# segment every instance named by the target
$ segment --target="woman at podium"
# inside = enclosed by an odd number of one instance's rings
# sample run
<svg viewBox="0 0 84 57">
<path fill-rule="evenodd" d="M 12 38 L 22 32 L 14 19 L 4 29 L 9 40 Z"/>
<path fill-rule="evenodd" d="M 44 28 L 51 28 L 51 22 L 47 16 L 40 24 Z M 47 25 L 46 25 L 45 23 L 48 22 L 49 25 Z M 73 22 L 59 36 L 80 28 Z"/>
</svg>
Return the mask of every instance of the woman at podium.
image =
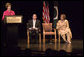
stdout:
<svg viewBox="0 0 84 57">
<path fill-rule="evenodd" d="M 12 9 L 11 11 L 11 3 L 6 3 L 6 5 L 5 5 L 7 9 L 7 10 L 3 12 L 2 21 L 2 37 L 1 42 L 2 40 L 2 46 L 6 46 L 11 44 L 14 45 L 12 44 L 14 41 L 14 44 L 16 40 L 16 36 L 15 39 L 15 41 L 13 37 L 15 36 L 16 33 L 14 33 L 14 31 L 16 27 L 16 24 L 15 26 L 12 24 L 8 24 L 4 23 L 5 16 L 10 16 L 15 15 L 15 13 Z M 14 36 L 12 37 L 13 34 Z M 14 28 L 14 29 L 13 30 L 13 28 Z M 5 43 L 5 44 L 4 45 L 4 43 Z"/>
<path fill-rule="evenodd" d="M 6 5 L 5 5 L 7 9 L 7 10 L 3 12 L 3 15 L 2 20 L 4 20 L 5 16 L 8 16 L 15 15 L 15 13 L 12 9 L 11 11 L 11 3 L 6 3 Z"/>
</svg>

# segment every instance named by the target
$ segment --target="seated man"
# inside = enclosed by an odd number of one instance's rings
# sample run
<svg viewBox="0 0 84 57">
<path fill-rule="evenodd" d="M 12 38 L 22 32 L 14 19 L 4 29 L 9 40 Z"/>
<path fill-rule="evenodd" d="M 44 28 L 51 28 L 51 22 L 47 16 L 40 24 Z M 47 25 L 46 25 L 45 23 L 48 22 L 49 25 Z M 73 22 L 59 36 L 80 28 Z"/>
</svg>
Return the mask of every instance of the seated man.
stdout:
<svg viewBox="0 0 84 57">
<path fill-rule="evenodd" d="M 37 16 L 38 15 L 34 14 L 33 13 L 32 20 L 29 20 L 28 23 L 27 28 L 29 32 L 30 36 L 34 36 L 36 36 L 32 38 L 34 38 L 37 39 L 38 37 L 39 31 L 40 33 L 41 25 L 39 20 L 37 20 Z M 32 37 L 31 37 L 30 40 L 33 40 L 31 39 Z"/>
</svg>

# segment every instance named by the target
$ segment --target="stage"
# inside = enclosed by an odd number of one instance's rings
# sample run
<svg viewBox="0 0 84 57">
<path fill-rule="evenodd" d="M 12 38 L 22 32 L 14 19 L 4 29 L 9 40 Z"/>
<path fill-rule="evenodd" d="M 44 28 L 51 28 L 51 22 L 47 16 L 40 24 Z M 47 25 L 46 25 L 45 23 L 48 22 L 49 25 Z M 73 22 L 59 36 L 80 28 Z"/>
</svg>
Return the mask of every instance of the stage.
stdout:
<svg viewBox="0 0 84 57">
<path fill-rule="evenodd" d="M 83 40 L 77 39 L 72 39 L 72 43 L 71 44 L 65 43 L 62 41 L 60 43 L 58 42 L 54 43 L 54 41 L 50 41 L 47 39 L 46 38 L 46 43 L 40 43 L 42 44 L 37 43 L 33 43 L 33 42 L 28 45 L 27 43 L 26 45 L 26 39 L 22 39 L 18 41 L 18 48 L 19 46 L 21 50 L 31 49 L 33 52 L 32 53 L 33 55 L 31 56 L 40 54 L 46 56 L 44 55 L 47 49 L 48 50 L 49 49 L 57 51 L 63 50 L 69 53 L 73 52 L 75 54 L 73 55 L 78 54 L 78 56 L 82 56 L 83 54 Z"/>
<path fill-rule="evenodd" d="M 28 46 L 27 41 L 27 40 L 22 38 L 18 40 L 18 45 L 14 46 L 7 47 L 5 44 L 3 48 L 2 46 L 1 53 L 1 55 L 4 56 L 83 56 L 83 40 L 79 39 L 72 39 L 72 43 L 71 44 L 65 43 L 62 39 L 61 42 L 57 42 L 55 44 L 53 40 L 51 41 L 50 42 L 47 38 L 46 41 L 47 42 L 43 43 L 41 41 L 40 45 L 39 43 L 34 41 L 34 39 Z"/>
<path fill-rule="evenodd" d="M 1 19 L 1 55 L 4 56 L 83 56 L 83 17 L 82 19 L 83 15 L 83 2 L 81 1 L 48 1 L 49 5 L 49 10 L 50 14 L 48 13 L 50 16 L 50 23 L 52 23 L 52 28 L 56 28 L 56 24 L 59 19 L 60 21 L 60 17 L 63 12 L 66 16 L 66 18 L 69 22 L 69 26 L 71 30 L 72 34 L 72 37 L 71 44 L 65 43 L 61 37 L 61 42 L 58 42 L 58 35 L 56 34 L 54 35 L 57 35 L 56 37 L 54 40 L 54 37 L 45 37 L 47 42 L 43 43 L 43 28 L 42 23 L 44 23 L 43 18 L 43 14 L 42 16 L 43 10 L 43 1 L 1 1 L 1 16 L 3 16 L 3 14 L 6 9 L 5 7 L 4 7 L 7 2 L 10 2 L 12 5 L 12 10 L 14 10 L 16 16 L 18 15 L 19 17 L 19 15 L 23 16 L 22 21 L 22 23 L 11 24 L 11 23 L 8 24 L 3 22 L 5 21 Z M 30 41 L 31 43 L 28 44 L 27 35 L 28 37 L 27 30 L 27 26 L 28 28 L 27 23 L 30 22 L 28 21 L 33 19 L 32 17 L 34 13 L 37 15 L 37 19 L 40 20 L 41 24 L 40 22 L 41 28 L 41 43 L 39 43 L 39 40 L 32 39 L 34 40 Z M 54 8 L 55 6 L 58 7 L 58 18 L 56 19 L 53 18 L 55 13 L 54 12 Z M 55 42 L 53 41 L 57 38 L 57 41 Z M 56 32 L 58 32 L 57 30 Z M 76 14 L 77 13 L 79 14 Z"/>
</svg>

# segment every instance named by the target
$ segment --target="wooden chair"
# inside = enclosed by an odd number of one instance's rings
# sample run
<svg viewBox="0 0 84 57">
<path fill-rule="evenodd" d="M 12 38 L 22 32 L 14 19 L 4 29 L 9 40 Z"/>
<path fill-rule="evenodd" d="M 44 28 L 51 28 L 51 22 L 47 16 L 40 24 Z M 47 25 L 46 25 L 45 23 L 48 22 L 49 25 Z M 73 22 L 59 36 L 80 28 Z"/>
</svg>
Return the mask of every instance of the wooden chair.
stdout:
<svg viewBox="0 0 84 57">
<path fill-rule="evenodd" d="M 27 40 L 28 48 L 30 43 L 30 39 L 29 36 L 30 38 L 29 33 L 29 29 L 27 27 Z M 41 44 L 41 32 L 39 32 L 39 44 Z M 28 23 L 27 24 L 28 26 Z"/>
<path fill-rule="evenodd" d="M 39 33 L 39 43 L 41 43 L 41 33 Z M 29 31 L 27 31 L 28 43 L 30 42 L 29 39 Z"/>
<path fill-rule="evenodd" d="M 56 29 L 54 29 L 52 27 L 52 23 L 42 23 L 43 29 L 43 43 L 45 43 L 45 35 L 55 35 L 55 43 L 56 41 Z M 55 31 L 53 33 L 52 29 L 53 30 Z"/>
<path fill-rule="evenodd" d="M 61 34 L 60 33 L 58 29 L 58 42 L 62 41 L 60 39 Z M 65 36 L 66 38 L 66 35 Z M 71 39 L 70 40 L 71 42 Z"/>
</svg>

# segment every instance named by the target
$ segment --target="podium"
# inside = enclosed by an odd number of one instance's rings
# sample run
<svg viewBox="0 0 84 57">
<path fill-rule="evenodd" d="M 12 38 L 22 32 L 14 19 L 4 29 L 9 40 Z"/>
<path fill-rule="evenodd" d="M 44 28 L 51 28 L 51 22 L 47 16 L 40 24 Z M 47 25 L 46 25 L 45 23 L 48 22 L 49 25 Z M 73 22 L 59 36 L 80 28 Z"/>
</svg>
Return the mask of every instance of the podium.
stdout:
<svg viewBox="0 0 84 57">
<path fill-rule="evenodd" d="M 6 27 L 6 31 L 5 29 L 6 35 L 6 46 L 11 46 L 9 47 L 13 46 L 16 46 L 18 41 L 19 35 L 19 27 L 18 27 L 22 22 L 22 17 L 24 16 L 18 15 L 15 15 L 11 16 L 5 16 L 4 23 Z"/>
</svg>

